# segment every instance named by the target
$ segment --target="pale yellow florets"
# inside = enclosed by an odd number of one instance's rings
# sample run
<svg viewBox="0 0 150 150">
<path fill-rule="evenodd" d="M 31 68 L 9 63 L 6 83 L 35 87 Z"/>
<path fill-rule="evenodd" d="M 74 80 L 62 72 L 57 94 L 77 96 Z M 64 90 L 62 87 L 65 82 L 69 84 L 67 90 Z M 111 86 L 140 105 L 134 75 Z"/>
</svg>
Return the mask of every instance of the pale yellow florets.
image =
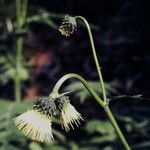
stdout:
<svg viewBox="0 0 150 150">
<path fill-rule="evenodd" d="M 69 102 L 65 104 L 62 109 L 61 113 L 61 117 L 62 127 L 67 131 L 71 130 L 70 129 L 70 125 L 72 128 L 73 130 L 74 128 L 73 126 L 74 124 L 78 127 L 80 123 L 81 122 L 79 121 L 84 119 L 82 118 L 80 113 L 76 111 L 76 110 Z"/>
<path fill-rule="evenodd" d="M 20 130 L 27 136 L 33 140 L 34 140 L 42 142 L 47 142 L 54 141 L 54 139 L 52 134 L 51 123 L 52 125 L 50 116 L 41 113 L 36 110 L 29 110 L 26 112 L 14 119 L 14 122 L 15 124 L 18 128 Z"/>
</svg>

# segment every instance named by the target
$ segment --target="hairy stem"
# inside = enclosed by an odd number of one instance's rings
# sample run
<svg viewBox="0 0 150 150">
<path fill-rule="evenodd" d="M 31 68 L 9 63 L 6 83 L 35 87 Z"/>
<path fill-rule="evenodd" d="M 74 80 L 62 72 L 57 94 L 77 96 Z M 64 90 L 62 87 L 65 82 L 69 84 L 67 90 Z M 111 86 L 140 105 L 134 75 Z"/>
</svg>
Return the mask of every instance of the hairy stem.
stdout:
<svg viewBox="0 0 150 150">
<path fill-rule="evenodd" d="M 80 20 L 84 21 L 85 24 L 87 28 L 89 36 L 92 49 L 93 55 L 95 62 L 99 78 L 100 82 L 100 87 L 102 88 L 103 98 L 104 101 L 107 106 L 107 101 L 105 87 L 102 75 L 101 68 L 99 64 L 99 61 L 98 60 L 96 51 L 94 42 L 93 37 L 89 23 L 88 23 L 84 17 L 80 16 L 77 16 L 74 18 L 78 19 L 82 19 Z"/>
<path fill-rule="evenodd" d="M 68 74 L 62 77 L 55 85 L 53 89 L 52 93 L 54 93 L 54 95 L 59 95 L 59 90 L 64 82 L 69 79 L 72 78 L 78 79 L 85 87 L 95 99 L 100 105 L 104 110 L 108 116 L 108 117 L 110 120 L 114 128 L 120 139 L 126 150 L 131 150 L 131 149 L 126 140 L 115 119 L 111 111 L 107 105 L 106 106 L 104 101 L 103 103 L 103 100 L 99 98 L 99 97 L 95 92 L 93 89 L 84 78 L 77 74 L 71 73 L 69 74 Z"/>
</svg>

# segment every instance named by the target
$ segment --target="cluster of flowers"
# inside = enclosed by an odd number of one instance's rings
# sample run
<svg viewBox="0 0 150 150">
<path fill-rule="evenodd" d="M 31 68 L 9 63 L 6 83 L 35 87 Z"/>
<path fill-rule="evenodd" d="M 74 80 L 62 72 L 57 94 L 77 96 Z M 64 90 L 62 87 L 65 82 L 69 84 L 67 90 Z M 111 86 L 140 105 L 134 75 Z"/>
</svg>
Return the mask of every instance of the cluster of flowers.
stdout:
<svg viewBox="0 0 150 150">
<path fill-rule="evenodd" d="M 81 120 L 83 120 L 80 113 L 75 109 L 73 105 L 70 104 L 70 101 L 68 96 L 62 95 L 60 97 L 56 98 L 50 97 L 52 96 L 48 97 L 37 98 L 34 102 L 34 107 L 21 115 L 15 118 L 14 121 L 15 124 L 18 128 L 20 130 L 28 137 L 33 140 L 39 141 L 42 142 L 47 142 L 54 141 L 54 137 L 53 137 L 51 125 L 52 125 L 52 117 L 58 115 L 60 118 L 62 128 L 69 132 L 71 126 L 72 129 L 74 129 L 74 123 L 77 127 L 79 125 Z"/>
</svg>

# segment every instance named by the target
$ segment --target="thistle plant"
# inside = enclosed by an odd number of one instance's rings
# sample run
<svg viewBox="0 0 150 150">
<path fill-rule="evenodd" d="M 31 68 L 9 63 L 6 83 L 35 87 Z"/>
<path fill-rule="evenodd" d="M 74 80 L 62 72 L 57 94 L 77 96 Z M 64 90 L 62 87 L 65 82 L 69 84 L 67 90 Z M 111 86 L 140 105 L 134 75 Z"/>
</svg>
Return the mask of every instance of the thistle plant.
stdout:
<svg viewBox="0 0 150 150">
<path fill-rule="evenodd" d="M 97 56 L 94 42 L 93 37 L 90 26 L 86 19 L 84 17 L 80 16 L 70 17 L 67 15 L 62 23 L 62 24 L 59 29 L 59 31 L 63 34 L 61 35 L 67 36 L 73 34 L 74 31 L 75 33 L 75 30 L 71 31 L 73 30 L 70 31 L 70 29 L 77 29 L 72 27 L 76 26 L 78 20 L 80 20 L 84 22 L 87 28 L 88 34 L 89 34 L 90 42 L 93 54 L 93 58 L 94 58 L 98 74 L 99 78 L 100 88 L 102 88 L 103 98 L 102 100 L 98 95 L 97 95 L 93 89 L 84 78 L 83 79 L 80 75 L 72 73 L 73 74 L 68 74 L 61 78 L 56 84 L 53 91 L 54 93 L 58 93 L 59 89 L 64 82 L 68 79 L 71 78 L 75 78 L 79 80 L 79 81 L 83 83 L 83 84 L 90 93 L 100 105 L 104 110 L 107 114 L 115 130 L 124 146 L 126 150 L 130 150 L 131 149 L 126 140 L 112 113 L 109 107 L 109 102 L 107 99 L 104 83 L 101 70 Z M 68 22 L 70 21 L 70 23 L 68 26 Z"/>
<path fill-rule="evenodd" d="M 74 107 L 70 102 L 70 98 L 63 93 L 63 94 L 59 93 L 59 91 L 61 87 L 65 81 L 71 78 L 74 78 L 80 81 L 85 87 L 106 113 L 115 130 L 123 145 L 126 150 L 130 150 L 131 149 L 126 140 L 111 111 L 109 107 L 109 102 L 107 98 L 106 92 L 101 70 L 97 56 L 96 52 L 93 38 L 91 30 L 89 24 L 86 19 L 81 16 L 76 16 L 74 17 L 66 15 L 59 29 L 62 35 L 67 37 L 72 35 L 77 29 L 77 21 L 80 20 L 84 22 L 87 28 L 87 29 L 89 36 L 94 59 L 96 66 L 99 78 L 100 88 L 102 88 L 103 97 L 101 98 L 99 97 L 87 81 L 81 76 L 77 74 L 73 73 L 68 74 L 59 79 L 57 83 L 55 85 L 52 91 L 47 99 L 42 98 L 36 100 L 33 109 L 29 110 L 23 114 L 14 119 L 15 124 L 25 135 L 34 140 L 43 142 L 44 141 L 53 141 L 54 139 L 52 133 L 52 127 L 51 129 L 53 115 L 54 116 L 59 116 L 62 127 L 64 129 L 68 132 L 71 128 L 74 129 L 74 125 L 79 126 L 80 123 L 83 119 L 81 115 Z"/>
<path fill-rule="evenodd" d="M 62 128 L 69 132 L 70 128 L 74 129 L 74 125 L 78 126 L 79 125 L 81 120 L 83 120 L 80 113 L 75 109 L 73 105 L 70 104 L 70 100 L 69 97 L 61 94 L 62 95 L 56 95 L 52 94 L 48 97 L 44 97 L 38 98 L 35 99 L 33 108 L 32 109 L 27 111 L 14 119 L 14 123 L 18 128 L 20 130 L 28 137 L 33 140 L 41 142 L 49 142 L 54 141 L 54 138 L 52 132 L 52 126 L 51 128 L 52 122 L 52 118 L 55 116 L 59 116 Z"/>
<path fill-rule="evenodd" d="M 39 141 L 42 142 L 47 141 L 45 142 L 54 141 L 54 138 L 53 138 L 51 126 L 52 122 L 52 115 L 55 114 L 56 110 L 56 107 L 53 100 L 50 100 L 53 98 L 46 99 L 48 98 L 37 98 L 34 105 L 33 109 L 29 110 L 21 115 L 15 118 L 14 121 L 15 125 L 19 128 L 18 129 L 22 130 L 24 134 L 33 140 Z"/>
</svg>

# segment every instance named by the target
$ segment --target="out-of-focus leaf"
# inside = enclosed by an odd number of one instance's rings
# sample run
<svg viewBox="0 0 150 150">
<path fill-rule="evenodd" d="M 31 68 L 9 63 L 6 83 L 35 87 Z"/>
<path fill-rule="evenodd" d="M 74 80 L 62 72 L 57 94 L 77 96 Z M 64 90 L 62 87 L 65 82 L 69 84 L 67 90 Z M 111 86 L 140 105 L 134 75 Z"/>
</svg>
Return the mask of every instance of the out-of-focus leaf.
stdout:
<svg viewBox="0 0 150 150">
<path fill-rule="evenodd" d="M 51 13 L 48 12 L 43 10 L 44 11 L 40 11 L 38 14 L 27 18 L 26 21 L 27 23 L 31 23 L 34 22 L 47 24 L 49 26 L 55 29 L 58 28 L 58 27 L 52 19 L 53 18 L 59 18 L 59 17 L 63 18 L 63 15 L 59 14 Z"/>
<path fill-rule="evenodd" d="M 4 142 L 4 140 L 6 140 L 9 135 L 10 132 L 8 131 L 1 131 L 0 134 L 0 142 Z"/>
<path fill-rule="evenodd" d="M 111 134 L 109 135 L 101 136 L 93 137 L 89 142 L 92 144 L 98 144 L 106 142 L 114 142 L 116 138 L 116 135 L 115 134 Z"/>
<path fill-rule="evenodd" d="M 5 145 L 4 150 L 22 150 L 12 145 Z"/>
<path fill-rule="evenodd" d="M 1 114 L 0 119 L 6 118 L 8 115 L 14 116 L 12 115 L 22 113 L 25 111 L 30 108 L 32 108 L 33 104 L 33 102 L 31 101 L 26 101 L 19 103 L 10 102 L 2 100 L 0 100 L 0 112 Z M 9 111 L 11 107 L 11 114 Z M 2 117 L 3 116 L 5 117 Z"/>
<path fill-rule="evenodd" d="M 60 146 L 55 144 L 53 145 L 47 145 L 46 149 L 44 150 L 65 150 L 67 149 L 62 146 Z"/>
<path fill-rule="evenodd" d="M 14 59 L 15 60 L 13 56 L 10 56 L 10 54 L 6 56 L 0 56 L 0 82 L 1 84 L 5 84 L 10 80 L 14 80 L 16 76 L 16 70 L 15 63 Z M 20 80 L 24 81 L 25 80 L 29 79 L 29 73 L 27 69 L 22 65 L 19 70 Z"/>
<path fill-rule="evenodd" d="M 0 99 L 0 111 L 2 111 L 6 109 L 6 105 L 7 106 L 11 103 L 6 100 Z"/>
<path fill-rule="evenodd" d="M 8 126 L 8 123 L 4 121 L 3 122 L 4 118 L 3 120 L 1 118 L 0 122 L 1 122 L 0 126 L 0 130 L 4 129 L 6 126 L 7 124 Z"/>
<path fill-rule="evenodd" d="M 62 133 L 57 131 L 58 130 L 53 129 L 53 133 L 60 141 L 65 142 L 66 138 L 65 137 Z"/>
<path fill-rule="evenodd" d="M 82 84 L 83 83 L 78 82 L 74 82 L 76 83 L 73 83 L 69 85 L 64 89 L 67 91 L 74 91 L 76 97 L 80 98 L 80 102 L 83 103 L 84 103 L 85 100 L 91 96 L 90 94 Z M 99 82 L 93 81 L 89 81 L 88 83 L 92 86 L 96 93 L 100 96 L 102 95 L 102 89 L 100 87 Z M 106 83 L 105 82 L 106 93 L 109 97 L 110 94 L 116 94 L 118 93 L 114 86 L 110 84 Z"/>
<path fill-rule="evenodd" d="M 88 122 L 85 127 L 86 131 L 90 132 L 88 133 L 98 132 L 102 134 L 110 134 L 111 132 L 111 135 L 114 131 L 112 125 L 111 126 L 110 122 L 106 121 L 94 120 L 92 120 Z"/>
<path fill-rule="evenodd" d="M 96 147 L 92 146 L 83 146 L 85 147 L 81 147 L 80 150 L 99 150 L 99 148 L 95 146 Z"/>
<path fill-rule="evenodd" d="M 32 150 L 43 150 L 43 149 L 40 145 L 40 144 L 36 142 L 33 142 L 29 144 L 29 149 Z"/>
<path fill-rule="evenodd" d="M 103 149 L 104 150 L 115 150 L 110 146 L 108 146 Z"/>
<path fill-rule="evenodd" d="M 73 142 L 70 143 L 71 150 L 78 150 L 79 148 L 77 144 Z"/>
<path fill-rule="evenodd" d="M 138 150 L 143 150 L 141 149 L 145 150 L 144 149 L 148 150 L 148 149 L 150 146 L 150 141 L 148 141 L 138 144 L 132 146 L 133 149 Z"/>
<path fill-rule="evenodd" d="M 121 95 L 114 97 L 110 99 L 109 98 L 110 102 L 113 101 L 114 101 L 125 100 L 123 101 L 127 100 L 125 101 L 130 100 L 149 100 L 150 102 L 150 99 L 144 98 L 143 98 L 141 94 L 136 95 L 131 96 L 125 95 Z"/>
<path fill-rule="evenodd" d="M 51 19 L 46 19 L 48 20 L 43 20 L 43 24 L 44 23 L 51 27 L 55 29 L 59 28 L 58 27 Z"/>
<path fill-rule="evenodd" d="M 63 19 L 65 15 L 66 14 L 61 14 L 50 12 L 45 11 L 47 10 L 40 10 L 38 14 L 33 16 L 31 16 L 26 19 L 26 23 L 28 24 L 29 23 L 36 22 L 40 22 L 45 23 L 52 27 L 53 28 L 57 29 L 56 28 L 58 27 L 52 19 L 56 19 L 63 20 Z M 97 25 L 91 24 L 90 25 L 91 29 L 95 30 L 99 30 L 99 27 Z M 81 21 L 79 19 L 79 24 L 85 27 L 85 24 Z"/>
<path fill-rule="evenodd" d="M 21 144 L 25 143 L 25 139 L 26 139 L 24 135 L 19 132 L 15 126 L 13 124 L 13 118 L 17 115 L 28 109 L 30 106 L 31 102 L 27 102 L 17 103 L 1 100 L 0 101 L 0 142 L 2 142 L 2 148 L 5 143 L 8 147 L 8 150 L 10 149 L 14 150 L 16 149 L 20 150 L 18 148 L 11 145 L 10 142 L 11 141 L 16 141 L 20 143 Z M 5 147 L 6 149 L 6 146 Z"/>
</svg>

